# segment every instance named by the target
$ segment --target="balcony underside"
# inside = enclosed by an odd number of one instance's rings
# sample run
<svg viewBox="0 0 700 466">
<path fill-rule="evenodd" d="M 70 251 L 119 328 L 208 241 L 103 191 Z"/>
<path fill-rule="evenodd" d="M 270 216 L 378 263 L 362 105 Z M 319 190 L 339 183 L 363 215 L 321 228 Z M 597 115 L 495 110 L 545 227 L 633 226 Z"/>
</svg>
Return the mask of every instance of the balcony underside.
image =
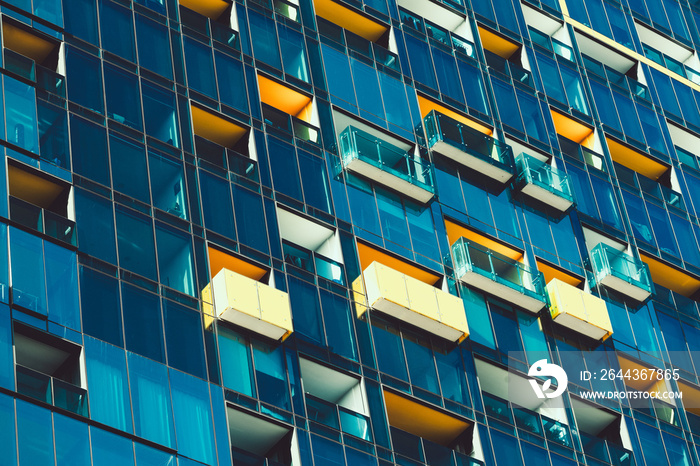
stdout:
<svg viewBox="0 0 700 466">
<path fill-rule="evenodd" d="M 463 283 L 495 296 L 503 300 L 511 303 L 532 313 L 537 313 L 545 306 L 545 302 L 525 294 L 506 285 L 500 283 L 473 271 L 468 271 L 459 278 Z"/>
<path fill-rule="evenodd" d="M 607 275 L 598 281 L 599 283 L 605 286 L 640 302 L 645 301 L 651 294 L 651 292 L 638 286 L 613 275 Z"/>
<path fill-rule="evenodd" d="M 512 179 L 513 175 L 510 171 L 503 169 L 484 160 L 443 141 L 436 141 L 431 148 L 431 149 L 477 172 L 481 173 L 498 182 L 503 184 L 507 183 Z"/>
<path fill-rule="evenodd" d="M 533 183 L 527 183 L 522 187 L 521 192 L 544 203 L 560 212 L 566 212 L 573 204 L 574 202 Z"/>
<path fill-rule="evenodd" d="M 609 331 L 593 324 L 585 321 L 573 315 L 567 314 L 560 314 L 554 318 L 554 322 L 560 325 L 568 328 L 578 333 L 589 337 L 595 340 L 604 340 L 610 333 Z"/>
<path fill-rule="evenodd" d="M 434 193 L 377 167 L 356 158 L 345 166 L 346 169 L 363 176 L 405 195 L 423 204 L 427 203 L 433 198 Z"/>
<path fill-rule="evenodd" d="M 258 334 L 266 336 L 274 340 L 280 340 L 287 336 L 290 332 L 286 329 L 260 319 L 254 316 L 236 310 L 230 307 L 228 307 L 219 313 L 218 318 L 252 331 Z"/>
<path fill-rule="evenodd" d="M 464 331 L 456 329 L 434 319 L 412 310 L 408 309 L 385 298 L 381 297 L 371 304 L 372 309 L 376 310 L 429 332 L 433 334 L 454 342 L 460 341 L 466 336 Z"/>
</svg>

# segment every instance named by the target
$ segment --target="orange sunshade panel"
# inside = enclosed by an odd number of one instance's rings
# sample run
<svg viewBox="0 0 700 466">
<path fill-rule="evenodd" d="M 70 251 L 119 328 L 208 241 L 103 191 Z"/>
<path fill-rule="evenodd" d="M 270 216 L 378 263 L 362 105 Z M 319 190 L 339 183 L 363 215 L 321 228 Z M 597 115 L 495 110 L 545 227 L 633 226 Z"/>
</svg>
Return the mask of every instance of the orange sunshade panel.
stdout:
<svg viewBox="0 0 700 466">
<path fill-rule="evenodd" d="M 641 259 L 648 265 L 651 276 L 653 282 L 687 297 L 690 297 L 700 290 L 700 280 L 684 271 L 665 263 L 658 259 L 646 254 L 640 252 Z"/>
<path fill-rule="evenodd" d="M 208 17 L 215 20 L 218 19 L 231 4 L 232 3 L 224 0 L 180 0 L 179 4 L 189 9 L 197 12 L 204 16 Z"/>
<path fill-rule="evenodd" d="M 69 186 L 55 182 L 26 170 L 10 164 L 8 167 L 8 185 L 10 195 L 46 209 L 50 209 L 58 197 L 62 195 Z"/>
<path fill-rule="evenodd" d="M 479 35 L 481 39 L 482 45 L 485 49 L 505 59 L 509 59 L 520 47 L 520 44 L 513 42 L 494 32 L 481 26 L 478 26 Z"/>
<path fill-rule="evenodd" d="M 668 166 L 657 161 L 644 154 L 633 149 L 629 146 L 609 137 L 605 137 L 611 154 L 611 158 L 616 162 L 626 167 L 651 179 L 656 180 L 668 170 Z"/>
<path fill-rule="evenodd" d="M 286 113 L 294 116 L 308 122 L 311 117 L 311 112 L 312 98 L 277 81 L 262 75 L 258 74 L 258 82 L 260 97 L 262 102 Z"/>
<path fill-rule="evenodd" d="M 340 4 L 332 0 L 314 0 L 314 6 L 316 15 L 321 17 L 366 39 L 373 42 L 377 40 L 388 31 L 388 27 L 354 10 Z"/>
<path fill-rule="evenodd" d="M 210 270 L 210 276 L 213 278 L 224 268 L 238 273 L 254 280 L 258 281 L 264 277 L 268 271 L 261 267 L 239 258 L 213 247 L 209 246 L 208 250 Z"/>
<path fill-rule="evenodd" d="M 523 256 L 522 252 L 517 249 L 509 247 L 469 228 L 463 226 L 455 222 L 445 219 L 445 225 L 450 245 L 454 244 L 459 238 L 463 237 L 486 248 L 501 254 L 511 259 L 522 262 Z"/>
<path fill-rule="evenodd" d="M 406 261 L 395 257 L 377 248 L 358 242 L 357 245 L 360 262 L 361 267 L 363 271 L 375 261 L 427 284 L 433 285 L 442 277 L 438 274 L 429 272 Z"/>
<path fill-rule="evenodd" d="M 418 101 L 421 114 L 421 118 L 425 118 L 432 110 L 434 110 L 462 123 L 480 132 L 490 136 L 493 134 L 493 129 L 485 125 L 481 124 L 438 103 L 428 98 L 418 94 Z"/>
<path fill-rule="evenodd" d="M 554 110 L 551 110 L 552 117 L 557 134 L 565 137 L 570 140 L 590 149 L 594 149 L 594 129 L 563 114 Z"/>
<path fill-rule="evenodd" d="M 216 143 L 222 146 L 231 148 L 247 133 L 248 129 L 239 125 L 217 113 L 203 109 L 192 104 L 191 108 L 194 131 L 194 134 Z"/>
<path fill-rule="evenodd" d="M 572 274 L 568 273 L 557 267 L 555 267 L 544 261 L 538 258 L 536 258 L 537 268 L 543 275 L 545 279 L 545 283 L 550 283 L 554 279 L 558 279 L 571 286 L 578 287 L 582 283 L 582 279 Z"/>
<path fill-rule="evenodd" d="M 3 42 L 4 46 L 41 64 L 54 50 L 59 45 L 22 28 L 14 25 L 4 20 L 2 26 Z"/>
</svg>

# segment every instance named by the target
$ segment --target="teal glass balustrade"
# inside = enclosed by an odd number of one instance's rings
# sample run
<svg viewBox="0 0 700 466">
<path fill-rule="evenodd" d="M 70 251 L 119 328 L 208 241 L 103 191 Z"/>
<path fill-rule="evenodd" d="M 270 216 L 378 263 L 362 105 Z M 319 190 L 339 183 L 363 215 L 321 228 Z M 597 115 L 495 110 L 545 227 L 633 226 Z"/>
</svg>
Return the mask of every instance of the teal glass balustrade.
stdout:
<svg viewBox="0 0 700 466">
<path fill-rule="evenodd" d="M 307 393 L 305 396 L 308 416 L 312 420 L 345 433 L 361 438 L 368 441 L 372 441 L 370 430 L 369 419 L 364 415 L 326 401 Z"/>
<path fill-rule="evenodd" d="M 340 135 L 340 154 L 344 168 L 364 176 L 424 203 L 428 202 L 434 196 L 434 184 L 432 164 L 420 158 L 409 153 L 405 150 L 385 141 L 374 135 L 367 133 L 352 126 L 348 126 Z"/>
<path fill-rule="evenodd" d="M 561 211 L 565 211 L 572 206 L 574 202 L 570 180 L 567 174 L 536 158 L 524 153 L 522 153 L 516 157 L 516 166 L 518 173 L 516 184 L 521 187 L 521 191 Z"/>
<path fill-rule="evenodd" d="M 522 263 L 470 241 L 465 238 L 461 238 L 452 245 L 452 253 L 456 275 L 462 282 L 486 292 L 497 296 L 531 312 L 537 312 L 543 308 L 546 303 L 544 288 L 544 282 L 542 274 Z"/>
<path fill-rule="evenodd" d="M 600 243 L 590 251 L 590 255 L 596 282 L 639 301 L 643 301 L 653 293 L 653 285 L 647 265 L 639 259 L 633 257 L 604 243 Z"/>
<path fill-rule="evenodd" d="M 12 196 L 9 197 L 10 213 L 10 219 L 26 227 L 52 237 L 68 244 L 77 246 L 76 226 L 74 222 L 57 214 Z"/>
<path fill-rule="evenodd" d="M 514 172 L 514 167 L 512 151 L 509 146 L 450 117 L 433 110 L 424 119 L 424 124 L 428 141 L 428 146 L 439 153 L 492 178 L 502 183 L 510 182 Z"/>
<path fill-rule="evenodd" d="M 68 383 L 18 364 L 16 368 L 17 392 L 21 394 L 82 416 L 88 416 L 87 403 L 87 391 L 80 387 Z"/>
</svg>

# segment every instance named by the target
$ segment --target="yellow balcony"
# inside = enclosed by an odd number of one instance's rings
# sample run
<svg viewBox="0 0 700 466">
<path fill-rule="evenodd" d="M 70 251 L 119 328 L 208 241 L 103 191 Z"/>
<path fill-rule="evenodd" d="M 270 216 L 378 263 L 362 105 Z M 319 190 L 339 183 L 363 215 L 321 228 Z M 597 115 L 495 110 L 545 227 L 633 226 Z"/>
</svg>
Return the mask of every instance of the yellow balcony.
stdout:
<svg viewBox="0 0 700 466">
<path fill-rule="evenodd" d="M 218 318 L 276 340 L 283 340 L 293 332 L 290 302 L 288 294 L 231 270 L 224 268 L 213 278 L 211 283 L 202 291 L 204 302 L 209 302 L 213 294 L 213 305 L 214 315 Z"/>
<path fill-rule="evenodd" d="M 378 262 L 373 262 L 364 271 L 362 276 L 357 279 L 354 285 L 355 289 L 361 288 L 361 281 L 364 276 L 364 289 L 370 308 L 379 311 L 413 325 L 431 333 L 451 341 L 460 342 L 469 335 L 468 325 L 464 308 L 461 299 L 424 282 L 393 269 Z M 364 306 L 360 312 L 364 313 Z"/>
<path fill-rule="evenodd" d="M 550 303 L 550 310 L 553 320 L 559 324 L 596 340 L 604 340 L 614 333 L 605 301 L 581 290 L 558 279 L 552 279 L 546 287 Z"/>
</svg>

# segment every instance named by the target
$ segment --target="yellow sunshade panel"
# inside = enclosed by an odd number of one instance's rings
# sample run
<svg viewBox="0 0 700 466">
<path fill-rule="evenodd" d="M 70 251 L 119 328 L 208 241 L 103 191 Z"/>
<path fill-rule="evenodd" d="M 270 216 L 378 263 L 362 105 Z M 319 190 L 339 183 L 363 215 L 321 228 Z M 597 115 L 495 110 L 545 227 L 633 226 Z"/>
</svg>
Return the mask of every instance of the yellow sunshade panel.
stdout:
<svg viewBox="0 0 700 466">
<path fill-rule="evenodd" d="M 179 4 L 189 9 L 197 12 L 204 16 L 208 17 L 215 20 L 218 19 L 231 4 L 230 2 L 223 0 L 180 0 Z"/>
<path fill-rule="evenodd" d="M 524 258 L 522 252 L 514 248 L 509 247 L 482 234 L 445 218 L 445 225 L 450 245 L 454 244 L 459 238 L 463 237 L 471 241 L 516 261 L 520 261 Z"/>
<path fill-rule="evenodd" d="M 477 122 L 442 105 L 421 95 L 418 95 L 418 101 L 421 114 L 421 118 L 425 118 L 433 109 L 476 130 L 490 136 L 493 134 L 493 129 Z"/>
<path fill-rule="evenodd" d="M 439 280 L 441 276 L 406 262 L 376 248 L 372 247 L 358 241 L 357 245 L 361 268 L 364 270 L 371 265 L 375 261 L 393 269 L 430 285 L 434 284 Z"/>
<path fill-rule="evenodd" d="M 693 296 L 700 288 L 700 280 L 697 278 L 671 265 L 665 263 L 658 259 L 646 254 L 640 252 L 641 259 L 648 265 L 653 282 L 659 285 L 674 291 L 684 296 L 689 297 Z"/>
<path fill-rule="evenodd" d="M 588 148 L 593 150 L 594 140 L 594 129 L 565 115 L 552 109 L 551 112 L 556 132 L 560 135 L 564 137 Z"/>
<path fill-rule="evenodd" d="M 3 35 L 3 42 L 5 47 L 34 60 L 36 63 L 43 63 L 46 59 L 54 50 L 58 46 L 54 42 L 47 40 L 24 29 L 16 26 L 6 21 L 2 23 Z"/>
<path fill-rule="evenodd" d="M 384 389 L 384 395 L 389 422 L 392 426 L 441 445 L 448 446 L 472 425 L 468 422 L 452 416 L 436 408 L 432 408 L 418 402 L 396 394 Z"/>
<path fill-rule="evenodd" d="M 254 280 L 258 281 L 264 277 L 267 271 L 263 268 L 210 246 L 209 245 L 208 250 L 210 270 L 210 276 L 214 277 L 224 268 L 231 270 Z"/>
<path fill-rule="evenodd" d="M 376 41 L 388 30 L 388 26 L 375 21 L 360 13 L 331 0 L 314 0 L 314 8 L 317 15 L 372 42 Z"/>
<path fill-rule="evenodd" d="M 14 197 L 18 198 L 35 205 L 43 208 L 50 209 L 58 197 L 62 195 L 67 188 L 67 186 L 53 181 L 20 168 L 14 165 L 8 165 L 9 194 Z"/>
<path fill-rule="evenodd" d="M 557 267 L 555 267 L 544 261 L 538 258 L 536 260 L 537 268 L 543 275 L 546 283 L 548 283 L 554 279 L 558 279 L 571 286 L 578 287 L 582 283 L 582 279 L 566 272 Z"/>
<path fill-rule="evenodd" d="M 260 97 L 262 102 L 286 113 L 297 117 L 305 121 L 309 122 L 311 115 L 311 108 L 312 98 L 276 81 L 262 75 L 258 74 L 258 82 Z"/>
<path fill-rule="evenodd" d="M 195 105 L 191 105 L 193 124 L 195 134 L 222 146 L 231 148 L 247 133 L 248 129 L 233 122 L 222 115 L 205 110 Z"/>
<path fill-rule="evenodd" d="M 515 43 L 492 31 L 481 26 L 478 26 L 479 34 L 483 48 L 505 59 L 509 58 L 520 48 L 520 44 Z"/>
<path fill-rule="evenodd" d="M 610 151 L 612 160 L 628 168 L 649 178 L 656 180 L 667 171 L 669 167 L 655 160 L 644 154 L 633 149 L 627 145 L 609 137 L 605 137 Z"/>
<path fill-rule="evenodd" d="M 656 369 L 651 366 L 645 365 L 631 359 L 618 355 L 618 360 L 623 374 L 630 370 L 631 377 L 628 379 L 624 379 L 625 384 L 635 390 L 640 391 L 652 392 L 656 391 L 661 392 L 666 392 L 669 390 L 665 380 L 657 380 L 656 376 L 650 377 L 648 373 L 651 371 Z M 638 372 L 645 371 L 645 375 L 640 375 L 637 381 L 634 379 L 635 370 L 640 371 Z"/>
<path fill-rule="evenodd" d="M 614 333 L 605 301 L 558 279 L 554 279 L 547 284 L 546 288 L 550 304 L 550 312 L 554 321 L 577 332 L 595 339 L 604 340 Z"/>
</svg>

